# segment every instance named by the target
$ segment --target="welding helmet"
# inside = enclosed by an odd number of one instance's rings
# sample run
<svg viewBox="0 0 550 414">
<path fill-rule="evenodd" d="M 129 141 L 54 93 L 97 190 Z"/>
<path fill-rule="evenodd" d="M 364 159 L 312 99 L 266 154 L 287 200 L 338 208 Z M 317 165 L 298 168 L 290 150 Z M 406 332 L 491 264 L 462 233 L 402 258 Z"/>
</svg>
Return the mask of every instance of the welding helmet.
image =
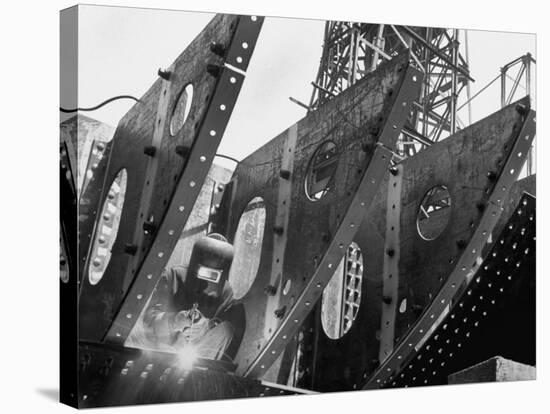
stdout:
<svg viewBox="0 0 550 414">
<path fill-rule="evenodd" d="M 209 235 L 202 237 L 195 242 L 190 259 L 188 274 L 186 280 L 186 289 L 190 289 L 190 293 L 198 305 L 199 310 L 207 317 L 212 317 L 216 310 L 221 304 L 223 291 L 228 279 L 229 270 L 233 259 L 233 246 L 221 235 L 214 232 Z"/>
</svg>

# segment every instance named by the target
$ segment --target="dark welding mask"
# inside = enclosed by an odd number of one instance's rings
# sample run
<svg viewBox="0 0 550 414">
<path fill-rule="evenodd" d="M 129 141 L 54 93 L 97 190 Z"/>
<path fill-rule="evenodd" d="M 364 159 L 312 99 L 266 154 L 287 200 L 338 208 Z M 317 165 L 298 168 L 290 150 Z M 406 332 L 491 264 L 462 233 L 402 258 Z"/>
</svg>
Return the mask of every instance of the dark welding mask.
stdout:
<svg viewBox="0 0 550 414">
<path fill-rule="evenodd" d="M 200 311 L 207 317 L 212 317 L 223 300 L 222 296 L 224 288 L 227 282 L 229 271 L 233 258 L 233 247 L 221 234 L 213 233 L 201 238 L 195 242 L 190 260 L 189 271 L 186 280 L 186 289 L 190 289 L 190 292 Z"/>
</svg>

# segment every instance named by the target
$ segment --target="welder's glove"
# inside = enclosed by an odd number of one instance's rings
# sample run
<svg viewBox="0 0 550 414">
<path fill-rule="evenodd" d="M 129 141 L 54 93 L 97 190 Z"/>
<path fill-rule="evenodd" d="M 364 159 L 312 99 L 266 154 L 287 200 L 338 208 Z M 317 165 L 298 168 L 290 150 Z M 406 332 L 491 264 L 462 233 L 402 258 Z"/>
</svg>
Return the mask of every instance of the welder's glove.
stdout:
<svg viewBox="0 0 550 414">
<path fill-rule="evenodd" d="M 196 342 L 202 338 L 209 329 L 208 319 L 203 317 L 197 322 L 196 322 L 191 326 L 183 330 L 181 335 L 184 337 L 187 342 Z"/>
<path fill-rule="evenodd" d="M 185 310 L 177 313 L 174 317 L 173 323 L 172 325 L 173 329 L 177 332 L 182 331 L 186 328 L 190 327 L 192 324 L 192 318 L 191 311 L 187 310 Z"/>
<path fill-rule="evenodd" d="M 196 309 L 192 310 L 186 310 L 178 312 L 174 317 L 173 326 L 174 332 L 178 335 L 178 340 L 183 340 L 187 342 L 195 341 L 202 337 L 208 329 L 208 325 L 209 319 L 204 317 L 200 311 Z"/>
</svg>

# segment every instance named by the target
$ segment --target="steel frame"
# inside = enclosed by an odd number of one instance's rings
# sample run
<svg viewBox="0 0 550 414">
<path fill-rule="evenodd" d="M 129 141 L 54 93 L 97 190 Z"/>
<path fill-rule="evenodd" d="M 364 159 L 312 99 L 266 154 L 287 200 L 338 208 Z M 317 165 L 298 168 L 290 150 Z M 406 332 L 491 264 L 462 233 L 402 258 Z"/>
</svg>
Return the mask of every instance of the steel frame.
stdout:
<svg viewBox="0 0 550 414">
<path fill-rule="evenodd" d="M 386 359 L 369 379 L 364 388 L 372 388 L 383 387 L 389 383 L 400 373 L 404 366 L 404 362 L 409 360 L 424 344 L 431 336 L 472 281 L 481 266 L 481 257 L 483 249 L 497 224 L 512 186 L 519 176 L 521 168 L 525 161 L 536 131 L 536 120 L 535 111 L 529 110 L 522 128 L 506 161 L 489 199 L 487 206 L 476 229 L 462 255 L 456 263 L 455 268 L 431 303 L 424 311 L 422 315 L 404 338 L 399 343 L 390 357 Z"/>
<path fill-rule="evenodd" d="M 536 220 L 535 212 L 536 198 L 524 191 L 520 200 L 515 199 L 508 200 L 509 206 L 515 210 L 504 223 L 491 248 L 487 253 L 483 262 L 469 286 L 455 302 L 455 306 L 445 317 L 430 337 L 416 353 L 411 354 L 403 364 L 404 369 L 389 382 L 384 387 L 405 387 L 442 384 L 447 384 L 449 375 L 479 361 L 471 358 L 484 358 L 483 350 L 479 349 L 478 340 L 495 345 L 494 341 L 485 337 L 491 321 L 491 316 L 495 317 L 500 305 L 508 295 L 514 295 L 514 285 L 518 283 L 528 284 L 530 278 L 536 276 L 528 269 L 534 267 L 536 244 L 535 236 Z M 521 336 L 521 341 L 529 343 L 534 338 Z M 499 355 L 505 347 L 487 356 Z M 533 342 L 521 349 L 534 347 Z M 510 336 L 518 334 L 515 330 Z M 520 298 L 514 296 L 514 302 Z"/>
<path fill-rule="evenodd" d="M 79 339 L 123 343 L 134 325 L 181 234 L 212 163 L 240 91 L 263 21 L 263 17 L 218 15 L 175 61 L 168 71 L 159 70 L 159 78 L 134 107 L 121 119 L 114 137 L 105 146 L 102 157 L 80 198 L 78 217 L 79 223 L 79 278 L 80 282 L 79 321 Z M 109 263 L 100 282 L 91 283 L 85 275 L 93 261 L 90 252 L 103 218 L 98 212 L 107 201 L 110 184 L 122 169 L 126 169 L 129 177 L 124 208 L 120 214 L 119 232 L 115 235 Z M 167 127 L 177 104 L 180 91 L 192 82 L 194 86 L 193 112 L 188 121 L 175 133 Z"/>
<path fill-rule="evenodd" d="M 377 193 L 395 157 L 409 156 L 459 130 L 461 123 L 456 115 L 458 96 L 471 80 L 466 59 L 459 53 L 459 30 L 334 22 L 327 22 L 325 30 L 325 47 L 317 81 L 313 82 L 314 90 L 308 109 L 313 111 L 378 67 L 380 60 L 390 60 L 405 49 L 409 49 L 416 67 L 409 66 L 392 108 L 379 134 L 372 158 L 325 252 L 317 264 L 315 271 L 279 324 L 271 315 L 278 308 L 280 296 L 270 298 L 266 313 L 265 335 L 274 332 L 253 360 L 243 371 L 245 377 L 256 379 L 262 378 L 284 350 L 319 300 L 345 249 L 352 241 L 370 203 Z M 122 344 L 134 325 L 167 260 L 184 225 L 203 182 L 239 91 L 261 24 L 259 17 L 239 26 L 228 54 L 210 105 L 188 158 L 149 249 L 140 262 L 136 264 L 139 268 L 105 337 L 106 341 Z M 512 186 L 519 174 L 535 135 L 536 112 L 519 108 L 518 112 L 526 111 L 525 122 L 501 171 L 479 223 L 454 269 L 433 300 L 403 339 L 394 346 L 395 321 L 398 293 L 397 277 L 386 280 L 386 274 L 398 275 L 399 251 L 384 258 L 384 298 L 389 298 L 381 319 L 392 319 L 392 323 L 381 335 L 380 366 L 369 379 L 365 377 L 364 388 L 389 386 L 432 337 L 481 270 L 480 260 L 488 239 L 495 230 Z M 523 76 L 530 90 L 530 64 L 534 61 L 529 54 L 505 66 L 501 71 L 502 104 L 507 104 L 513 99 Z M 296 129 L 286 143 L 279 186 L 277 227 L 287 228 L 289 209 L 282 202 L 292 192 L 288 180 L 292 176 Z M 390 183 L 396 185 L 394 192 L 388 192 L 388 205 L 400 200 L 402 167 L 392 167 Z M 274 233 L 274 248 L 278 256 L 284 256 L 286 237 Z M 506 85 L 509 68 L 522 63 L 509 94 Z M 399 240 L 399 234 L 387 232 L 385 249 L 388 253 Z M 157 201 L 145 190 L 138 201 L 144 209 Z M 386 226 L 400 222 L 400 208 L 387 214 Z M 154 180 L 157 160 L 153 157 L 147 165 L 147 178 Z M 271 285 L 281 284 L 277 274 L 283 270 L 282 262 L 272 269 Z M 153 131 L 153 145 L 159 147 L 164 128 L 160 126 Z M 160 98 L 156 113 L 168 113 L 168 100 Z M 161 96 L 170 95 L 169 81 L 162 80 Z M 240 45 L 248 42 L 250 54 L 243 60 Z M 281 393 L 294 393 L 294 389 L 277 386 Z M 227 104 L 226 116 L 220 116 L 218 108 Z M 141 372 L 148 372 L 148 361 L 142 360 Z M 141 228 L 136 229 L 136 238 L 144 237 Z"/>
<path fill-rule="evenodd" d="M 155 238 L 137 273 L 105 337 L 108 342 L 123 343 L 131 331 L 145 303 L 143 299 L 148 297 L 154 288 L 164 268 L 177 241 L 177 237 L 183 229 L 201 189 L 230 116 L 245 78 L 245 74 L 263 22 L 263 17 L 249 16 L 242 16 L 239 20 L 236 30 L 226 55 L 225 62 L 231 64 L 224 66 L 218 77 L 218 85 L 211 99 L 209 108 L 197 136 L 195 143 L 190 151 L 185 170 L 181 175 L 164 217 L 158 228 Z"/>
<path fill-rule="evenodd" d="M 351 243 L 366 210 L 374 197 L 389 168 L 395 146 L 401 130 L 411 109 L 412 102 L 419 91 L 422 80 L 421 73 L 409 65 L 391 111 L 385 121 L 381 131 L 371 160 L 350 203 L 346 213 L 342 218 L 323 256 L 318 262 L 315 272 L 308 281 L 306 286 L 300 293 L 295 302 L 285 315 L 277 330 L 273 333 L 254 360 L 250 363 L 244 372 L 244 377 L 255 378 L 261 378 L 284 350 L 287 344 L 300 327 L 322 295 L 323 290 L 331 278 L 343 254 L 343 250 Z"/>
</svg>

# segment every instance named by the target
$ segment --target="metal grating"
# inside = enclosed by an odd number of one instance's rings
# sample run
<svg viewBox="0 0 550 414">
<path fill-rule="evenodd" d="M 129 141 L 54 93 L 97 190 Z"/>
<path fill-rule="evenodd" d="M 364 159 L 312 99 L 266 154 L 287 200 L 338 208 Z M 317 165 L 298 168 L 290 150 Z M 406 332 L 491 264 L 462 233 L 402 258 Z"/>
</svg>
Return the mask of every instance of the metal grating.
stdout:
<svg viewBox="0 0 550 414">
<path fill-rule="evenodd" d="M 519 277 L 529 277 L 528 270 L 534 268 L 536 241 L 535 198 L 525 193 L 515 211 L 488 253 L 474 278 L 427 341 L 407 361 L 403 362 L 401 370 L 392 379 L 380 387 L 403 387 L 446 384 L 449 375 L 468 366 L 467 358 L 468 348 L 474 346 L 476 340 L 482 340 L 483 324 L 487 324 L 491 315 Z"/>
<path fill-rule="evenodd" d="M 345 285 L 343 291 L 343 308 L 341 326 L 341 335 L 343 335 L 349 331 L 357 315 L 359 309 L 361 298 L 361 291 L 363 272 L 363 260 L 361 251 L 359 247 L 356 243 L 352 242 L 347 251 L 345 261 L 346 259 L 345 272 Z"/>
</svg>

